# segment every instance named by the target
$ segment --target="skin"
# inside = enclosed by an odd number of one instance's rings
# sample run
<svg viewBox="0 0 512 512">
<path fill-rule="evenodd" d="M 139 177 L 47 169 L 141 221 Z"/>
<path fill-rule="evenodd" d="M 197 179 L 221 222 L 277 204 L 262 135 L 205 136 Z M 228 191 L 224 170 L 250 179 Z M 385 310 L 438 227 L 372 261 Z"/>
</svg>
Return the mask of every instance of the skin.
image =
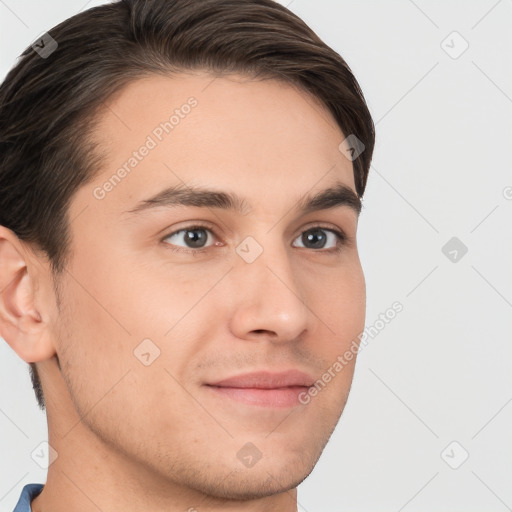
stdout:
<svg viewBox="0 0 512 512">
<path fill-rule="evenodd" d="M 310 403 L 289 408 L 264 408 L 216 396 L 202 384 L 250 371 L 298 368 L 320 378 L 365 327 L 365 283 L 356 243 L 358 215 L 346 205 L 302 215 L 293 212 L 299 198 L 342 182 L 355 191 L 352 163 L 337 148 L 345 137 L 330 114 L 311 96 L 277 80 L 255 81 L 236 75 L 221 78 L 198 72 L 171 77 L 153 76 L 132 82 L 113 97 L 99 116 L 95 136 L 106 156 L 103 172 L 74 195 L 70 207 L 73 255 L 59 283 L 61 307 L 59 311 L 47 259 L 23 243 L 8 229 L 0 227 L 1 335 L 25 362 L 37 361 L 47 403 L 49 442 L 59 457 L 49 466 L 46 487 L 32 503 L 33 512 L 134 510 L 199 511 L 297 511 L 297 487 L 312 470 L 344 410 L 353 377 L 355 357 Z M 161 208 L 130 216 L 123 213 L 168 185 L 203 185 L 240 194 L 252 208 L 243 215 L 223 209 L 192 207 Z M 199 104 L 101 201 L 92 194 L 142 145 L 151 131 L 193 95 Z M 340 243 L 330 234 L 324 248 L 305 247 L 300 234 L 316 225 L 344 231 L 349 240 L 338 253 L 325 252 Z M 195 254 L 182 235 L 161 239 L 185 227 L 204 222 L 212 224 L 206 252 Z M 133 354 L 136 347 L 147 337 L 160 349 L 160 355 L 147 367 Z M 264 249 L 255 262 L 247 263 L 234 250 L 249 235 Z M 257 447 L 262 458 L 250 468 L 244 465 L 236 455 L 248 441 Z M 190 252 L 173 252 L 170 243 Z"/>
</svg>

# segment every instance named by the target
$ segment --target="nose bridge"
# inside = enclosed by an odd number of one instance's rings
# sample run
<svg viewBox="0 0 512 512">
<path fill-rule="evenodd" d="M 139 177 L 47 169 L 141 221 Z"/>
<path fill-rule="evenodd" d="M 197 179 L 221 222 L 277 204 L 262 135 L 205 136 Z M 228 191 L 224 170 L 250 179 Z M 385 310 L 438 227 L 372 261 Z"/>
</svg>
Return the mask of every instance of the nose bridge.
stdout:
<svg viewBox="0 0 512 512">
<path fill-rule="evenodd" d="M 253 331 L 263 331 L 272 332 L 274 338 L 285 340 L 295 339 L 307 328 L 309 317 L 308 309 L 305 303 L 304 291 L 294 270 L 290 255 L 283 243 L 275 234 L 268 235 L 247 236 L 236 248 L 238 256 L 233 274 L 236 284 L 236 304 L 233 319 L 233 327 L 240 337 L 248 336 Z"/>
</svg>

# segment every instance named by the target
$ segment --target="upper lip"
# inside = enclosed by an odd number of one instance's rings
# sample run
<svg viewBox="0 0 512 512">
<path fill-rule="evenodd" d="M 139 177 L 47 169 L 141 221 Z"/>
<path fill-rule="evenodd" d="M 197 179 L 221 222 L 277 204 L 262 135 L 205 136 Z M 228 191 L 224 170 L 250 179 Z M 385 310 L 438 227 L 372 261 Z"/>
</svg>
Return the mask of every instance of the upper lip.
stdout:
<svg viewBox="0 0 512 512">
<path fill-rule="evenodd" d="M 304 372 L 294 369 L 280 372 L 258 371 L 234 376 L 212 383 L 207 383 L 207 385 L 221 387 L 273 389 L 295 386 L 310 387 L 314 382 L 314 378 Z"/>
</svg>

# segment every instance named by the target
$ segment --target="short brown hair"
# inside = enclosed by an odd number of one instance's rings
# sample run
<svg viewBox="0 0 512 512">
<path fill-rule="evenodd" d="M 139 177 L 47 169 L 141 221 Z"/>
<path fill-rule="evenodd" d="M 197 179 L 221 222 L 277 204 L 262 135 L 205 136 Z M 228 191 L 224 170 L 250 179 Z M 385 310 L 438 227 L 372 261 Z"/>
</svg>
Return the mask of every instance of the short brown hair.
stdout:
<svg viewBox="0 0 512 512">
<path fill-rule="evenodd" d="M 43 59 L 36 47 L 29 46 L 0 86 L 0 224 L 12 230 L 19 238 L 47 254 L 55 279 L 61 274 L 70 255 L 70 240 L 68 208 L 75 191 L 98 175 L 99 159 L 91 136 L 96 112 L 111 95 L 129 82 L 144 75 L 203 69 L 214 74 L 239 73 L 255 78 L 276 78 L 298 86 L 320 100 L 332 114 L 345 136 L 353 133 L 364 145 L 364 150 L 353 162 L 356 191 L 361 198 L 365 190 L 375 139 L 374 125 L 362 92 L 349 67 L 341 56 L 327 45 L 296 15 L 273 0 L 122 0 L 89 9 L 66 20 L 48 32 L 59 46 Z M 32 382 L 40 409 L 46 408 L 36 363 L 30 364 Z"/>
</svg>

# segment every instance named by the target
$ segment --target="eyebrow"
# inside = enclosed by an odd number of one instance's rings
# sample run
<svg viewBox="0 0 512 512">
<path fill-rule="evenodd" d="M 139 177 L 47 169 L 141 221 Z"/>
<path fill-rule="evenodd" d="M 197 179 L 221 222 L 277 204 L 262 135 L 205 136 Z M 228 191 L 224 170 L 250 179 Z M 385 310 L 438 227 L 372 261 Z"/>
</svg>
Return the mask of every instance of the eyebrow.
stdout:
<svg viewBox="0 0 512 512">
<path fill-rule="evenodd" d="M 247 201 L 235 193 L 208 189 L 201 187 L 185 187 L 179 185 L 166 188 L 149 198 L 142 200 L 132 209 L 122 213 L 135 214 L 161 207 L 173 207 L 184 206 L 206 208 L 215 208 L 234 211 L 244 216 L 252 210 Z M 342 183 L 338 183 L 333 186 L 311 195 L 307 195 L 298 200 L 294 210 L 299 213 L 306 214 L 321 210 L 343 207 L 349 207 L 358 217 L 363 206 L 360 199 L 352 188 Z"/>
</svg>

